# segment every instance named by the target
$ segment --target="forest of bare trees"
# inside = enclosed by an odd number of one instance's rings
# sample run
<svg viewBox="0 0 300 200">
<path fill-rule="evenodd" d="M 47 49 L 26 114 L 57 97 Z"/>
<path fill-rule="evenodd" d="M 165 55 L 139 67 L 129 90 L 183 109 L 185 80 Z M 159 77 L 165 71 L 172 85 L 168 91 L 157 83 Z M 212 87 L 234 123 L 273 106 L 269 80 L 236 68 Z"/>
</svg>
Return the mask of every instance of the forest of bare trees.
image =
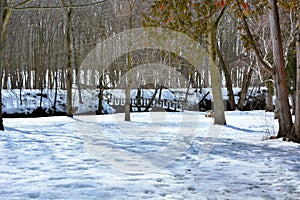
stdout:
<svg viewBox="0 0 300 200">
<path fill-rule="evenodd" d="M 171 76 L 167 79 L 155 81 L 163 82 L 164 86 L 170 88 L 184 88 L 191 87 L 195 88 L 210 87 L 210 75 L 209 70 L 198 71 L 185 59 L 173 53 L 157 49 L 142 49 L 120 57 L 103 71 L 91 68 L 90 70 L 81 69 L 80 65 L 92 49 L 100 42 L 126 30 L 147 26 L 157 26 L 181 31 L 198 41 L 204 46 L 209 46 L 206 37 L 208 30 L 202 21 L 192 20 L 197 10 L 194 4 L 187 0 L 182 2 L 175 7 L 161 1 L 123 0 L 119 1 L 113 0 L 108 1 L 94 0 L 55 0 L 51 1 L 39 0 L 2 0 L 3 21 L 1 19 L 2 33 L 1 45 L 2 89 L 32 89 L 69 90 L 76 85 L 79 90 L 93 86 L 108 88 L 117 88 L 123 85 L 120 78 L 130 69 L 129 64 L 133 67 L 151 63 L 161 63 L 167 65 L 184 76 L 186 81 L 179 82 Z M 223 86 L 227 88 L 231 110 L 239 109 L 243 111 L 249 87 L 268 87 L 269 96 L 274 95 L 274 84 L 273 68 L 274 62 L 272 40 L 270 26 L 269 13 L 260 9 L 268 6 L 268 1 L 256 2 L 248 1 L 227 1 L 228 5 L 233 4 L 231 8 L 210 2 L 215 8 L 206 12 L 216 12 L 220 18 L 216 18 L 215 35 L 217 42 L 217 47 L 213 53 L 218 64 Z M 295 102 L 296 97 L 296 56 L 295 52 L 296 46 L 297 16 L 295 11 L 298 7 L 291 2 L 279 4 L 280 21 L 282 36 L 282 46 L 285 66 L 287 73 L 287 85 Z M 233 91 L 234 86 L 240 88 L 239 103 L 235 103 Z M 69 106 L 67 110 L 68 115 L 72 115 L 71 91 L 69 93 Z M 266 109 L 272 111 L 273 105 L 270 97 Z M 167 6 L 172 10 L 170 15 Z"/>
<path fill-rule="evenodd" d="M 14 10 L 10 18 L 5 35 L 3 67 L 3 88 L 7 90 L 7 83 L 10 78 L 10 89 L 26 88 L 29 89 L 38 89 L 42 87 L 52 89 L 58 87 L 61 89 L 66 89 L 68 58 L 68 49 L 66 40 L 67 36 L 67 17 L 63 8 L 48 9 L 37 8 L 47 6 L 51 7 L 60 6 L 59 0 L 57 4 L 32 6 L 28 3 L 28 8 L 22 8 Z M 74 8 L 72 12 L 71 27 L 71 62 L 73 73 L 73 83 L 78 82 L 77 77 L 80 77 L 82 86 L 98 84 L 97 76 L 99 77 L 96 71 L 81 71 L 79 68 L 81 63 L 86 56 L 95 46 L 98 42 L 107 38 L 118 32 L 128 29 L 127 15 L 118 15 L 118 11 L 113 10 L 113 6 L 111 2 L 106 2 L 98 5 L 93 6 Z M 152 62 L 160 62 L 174 66 L 177 70 L 183 72 L 188 79 L 190 73 L 191 67 L 187 62 L 173 55 L 163 56 L 159 50 L 145 50 L 132 53 L 133 62 L 135 66 Z M 114 62 L 106 73 L 109 77 L 110 83 L 110 87 L 116 88 L 119 77 L 126 72 L 126 57 L 125 55 Z M 193 72 L 195 75 L 193 83 L 194 86 L 201 84 L 208 85 L 208 79 L 204 80 L 201 72 Z M 134 18 L 133 28 L 137 27 L 141 27 L 141 16 Z M 136 8 L 134 16 L 140 16 L 137 14 L 143 10 Z M 75 76 L 75 73 L 81 73 L 81 76 Z M 171 87 L 171 85 L 165 85 Z"/>
<path fill-rule="evenodd" d="M 61 5 L 60 1 L 53 1 L 49 6 L 49 2 L 35 1 L 31 1 L 25 6 L 13 10 L 5 32 L 3 66 L 3 88 L 7 89 L 7 81 L 10 77 L 11 89 L 21 88 L 34 89 L 38 89 L 42 87 L 53 89 L 57 86 L 62 89 L 66 89 L 66 84 L 67 74 L 66 70 L 68 61 L 67 56 L 68 52 L 66 40 L 67 34 L 67 17 Z M 128 15 L 120 13 L 120 11 L 114 9 L 112 1 L 102 3 L 92 6 L 73 8 L 71 24 L 71 46 L 72 50 L 71 61 L 74 72 L 78 73 L 81 62 L 99 41 L 108 38 L 114 34 L 128 29 Z M 263 84 L 264 75 L 259 68 L 258 64 L 253 64 L 253 58 L 244 51 L 242 42 L 237 37 L 236 31 L 234 29 L 235 23 L 230 23 L 231 19 L 221 25 L 220 37 L 225 38 L 222 41 L 220 50 L 229 66 L 233 87 L 242 87 L 243 75 L 251 65 L 255 65 L 250 69 L 255 69 L 254 78 L 253 83 L 258 81 Z M 145 63 L 154 62 L 161 62 L 170 65 L 185 74 L 187 81 L 191 75 L 193 87 L 198 87 L 202 86 L 207 87 L 209 84 L 207 72 L 197 72 L 185 61 L 174 55 L 168 55 L 158 50 L 146 50 L 132 53 L 135 66 Z M 118 76 L 122 75 L 126 69 L 126 57 L 125 55 L 110 66 L 111 71 L 106 72 L 110 78 L 110 87 L 117 87 Z M 141 27 L 143 18 L 140 15 L 146 5 L 139 2 L 135 8 L 133 28 Z M 81 71 L 81 84 L 86 85 L 90 82 L 97 84 L 96 73 L 92 72 Z M 95 75 L 90 77 L 90 73 Z M 73 78 L 75 83 L 77 79 Z M 56 78 L 58 81 L 56 86 Z M 171 85 L 165 85 L 171 87 Z"/>
</svg>

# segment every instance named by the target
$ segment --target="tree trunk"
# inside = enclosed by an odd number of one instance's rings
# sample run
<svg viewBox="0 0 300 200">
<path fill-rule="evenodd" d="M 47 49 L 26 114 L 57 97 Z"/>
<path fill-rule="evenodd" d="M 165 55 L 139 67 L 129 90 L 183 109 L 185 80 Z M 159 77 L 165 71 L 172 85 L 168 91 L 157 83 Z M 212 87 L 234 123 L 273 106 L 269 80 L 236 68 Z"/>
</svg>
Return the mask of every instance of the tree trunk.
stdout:
<svg viewBox="0 0 300 200">
<path fill-rule="evenodd" d="M 80 105 L 81 104 L 83 104 L 82 94 L 81 87 L 81 75 L 80 71 L 81 71 L 79 64 L 77 55 L 76 51 L 73 51 L 74 60 L 75 70 L 76 81 L 78 90 L 78 96 Z M 78 50 L 76 47 L 76 43 L 75 34 L 73 34 L 73 46 L 75 50 L 76 48 L 79 53 L 80 51 L 80 43 L 78 46 Z M 75 32 L 73 31 L 72 31 L 73 33 Z"/>
<path fill-rule="evenodd" d="M 4 127 L 2 113 L 2 77 L 3 71 L 2 71 L 3 55 L 3 45 L 4 41 L 3 32 L 3 17 L 0 17 L 0 29 L 1 27 L 0 34 L 0 131 L 4 131 Z M 4 7 L 3 2 L 3 0 L 0 0 L 0 16 L 3 16 Z"/>
<path fill-rule="evenodd" d="M 236 106 L 234 97 L 233 86 L 231 76 L 226 69 L 225 78 L 226 82 L 226 86 L 228 93 L 228 99 L 230 107 L 231 112 L 232 111 L 236 109 Z M 225 65 L 224 67 L 226 67 Z"/>
<path fill-rule="evenodd" d="M 67 14 L 67 20 L 66 35 L 66 39 L 67 57 L 67 115 L 68 117 L 72 117 L 73 116 L 72 101 L 72 64 L 71 59 L 72 55 L 71 42 L 71 28 L 72 12 L 72 8 L 69 8 L 66 14 Z"/>
<path fill-rule="evenodd" d="M 274 112 L 272 111 L 274 111 L 273 100 L 272 92 L 273 88 L 273 82 L 270 80 L 268 80 L 267 83 L 267 87 L 268 91 L 267 92 L 266 107 L 266 111 Z"/>
<path fill-rule="evenodd" d="M 274 78 L 274 84 L 276 91 L 276 100 L 278 103 L 279 114 L 278 118 L 279 124 L 279 131 L 277 137 L 291 137 L 293 125 L 292 119 L 289 106 L 288 95 L 288 89 L 286 80 L 285 63 L 284 58 L 282 41 L 281 34 L 279 19 L 279 15 L 278 11 L 277 0 L 270 0 L 271 8 L 269 16 L 271 35 L 273 46 L 274 68 L 273 66 Z"/>
<path fill-rule="evenodd" d="M 299 22 L 298 29 L 296 46 L 297 58 L 297 75 L 296 88 L 295 95 L 296 93 L 295 111 L 295 121 L 294 125 L 295 129 L 295 137 L 297 142 L 300 142 L 300 19 L 299 17 Z"/>
<path fill-rule="evenodd" d="M 126 98 L 125 101 L 125 121 L 131 121 L 130 113 L 131 109 L 131 104 L 130 100 L 131 98 L 130 94 L 132 82 L 132 65 L 130 52 L 128 52 L 128 73 L 127 71 L 128 77 L 128 83 L 126 83 L 125 98 Z"/>
<path fill-rule="evenodd" d="M 209 51 L 210 56 L 211 54 L 210 64 L 209 62 L 211 77 L 211 84 L 214 102 L 214 112 L 215 122 L 213 123 L 220 125 L 225 125 L 226 123 L 222 94 L 221 87 L 222 89 L 221 80 L 221 76 L 218 68 L 216 64 L 216 49 L 217 45 L 216 34 L 216 27 L 213 25 L 211 25 L 211 31 L 208 35 Z"/>
<path fill-rule="evenodd" d="M 240 110 L 244 110 L 245 106 L 245 104 L 247 96 L 248 89 L 250 85 L 250 80 L 251 82 L 252 75 L 254 71 L 251 65 L 250 67 L 245 69 L 243 75 L 242 87 L 241 88 L 239 99 L 237 107 Z"/>
<path fill-rule="evenodd" d="M 219 54 L 218 52 L 219 56 L 219 57 L 221 61 L 221 64 L 222 70 L 224 73 L 226 85 L 226 87 L 228 94 L 228 100 L 231 112 L 233 109 L 234 111 L 236 107 L 234 99 L 234 95 L 232 85 L 232 81 L 230 72 L 228 71 L 228 67 L 225 62 L 221 53 L 220 51 Z"/>
<path fill-rule="evenodd" d="M 96 113 L 99 115 L 103 114 L 102 113 L 103 107 L 102 103 L 103 99 L 103 90 L 104 92 L 103 79 L 104 73 L 102 73 L 101 75 L 100 73 L 99 82 L 99 89 L 98 100 L 99 98 L 98 105 L 98 109 Z"/>
<path fill-rule="evenodd" d="M 53 108 L 56 113 L 56 107 L 58 92 L 58 86 L 59 88 L 58 81 L 58 72 L 59 74 L 58 69 L 56 69 L 55 76 L 54 81 L 55 79 L 55 95 L 53 104 Z"/>
<path fill-rule="evenodd" d="M 4 128 L 2 114 L 2 87 L 3 69 L 3 62 L 4 56 L 3 52 L 4 50 L 5 34 L 8 22 L 12 13 L 12 9 L 8 9 L 4 10 L 4 6 L 6 2 L 5 0 L 0 0 L 0 22 L 0 57 L 0 131 L 4 131 Z M 29 1 L 27 0 L 26 0 L 25 3 Z"/>
<path fill-rule="evenodd" d="M 203 85 L 204 89 L 205 88 L 209 87 L 209 72 L 208 68 L 204 70 Z"/>
<path fill-rule="evenodd" d="M 131 121 L 130 115 L 131 107 L 130 98 L 130 94 L 132 82 L 132 64 L 131 55 L 129 51 L 127 55 L 128 65 L 127 71 L 128 73 L 128 82 L 126 86 L 125 95 L 126 96 L 125 103 L 125 121 Z M 133 1 L 134 2 L 129 1 L 130 10 L 129 23 L 129 29 L 131 30 L 133 26 L 133 21 L 132 17 L 134 5 L 135 2 Z M 132 39 L 130 36 L 130 40 Z M 129 41 L 130 43 L 131 45 L 131 41 Z"/>
<path fill-rule="evenodd" d="M 234 98 L 233 85 L 230 70 L 229 72 L 228 67 L 224 59 L 219 47 L 217 47 L 217 53 L 220 60 L 220 64 L 221 68 L 224 73 L 225 78 L 226 86 L 228 93 L 228 99 L 231 111 L 235 110 L 236 107 Z"/>
</svg>

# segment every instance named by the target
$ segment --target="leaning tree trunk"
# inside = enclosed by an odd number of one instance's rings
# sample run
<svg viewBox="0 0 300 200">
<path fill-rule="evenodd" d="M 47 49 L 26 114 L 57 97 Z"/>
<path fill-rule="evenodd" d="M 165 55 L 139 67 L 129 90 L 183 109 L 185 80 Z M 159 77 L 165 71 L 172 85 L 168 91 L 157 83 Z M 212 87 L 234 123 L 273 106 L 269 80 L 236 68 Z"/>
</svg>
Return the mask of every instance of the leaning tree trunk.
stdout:
<svg viewBox="0 0 300 200">
<path fill-rule="evenodd" d="M 224 107 L 221 88 L 222 90 L 221 80 L 221 76 L 218 68 L 216 64 L 216 56 L 217 52 L 216 51 L 217 49 L 216 28 L 214 25 L 211 25 L 211 30 L 209 34 L 208 33 L 209 49 L 209 54 L 211 55 L 212 59 L 210 59 L 210 63 L 209 63 L 211 75 L 211 82 L 212 90 L 214 101 L 214 113 L 215 121 L 214 123 L 218 125 L 225 125 L 226 123 Z"/>
<path fill-rule="evenodd" d="M 288 89 L 286 79 L 285 64 L 284 60 L 283 47 L 282 43 L 280 26 L 278 8 L 277 4 L 277 0 L 270 0 L 271 9 L 269 15 L 271 35 L 273 46 L 274 68 L 273 67 L 274 77 L 274 84 L 276 91 L 276 99 L 278 107 L 279 113 L 278 119 L 279 123 L 279 131 L 277 137 L 291 137 L 292 129 L 293 129 L 293 125 L 288 98 Z"/>
</svg>

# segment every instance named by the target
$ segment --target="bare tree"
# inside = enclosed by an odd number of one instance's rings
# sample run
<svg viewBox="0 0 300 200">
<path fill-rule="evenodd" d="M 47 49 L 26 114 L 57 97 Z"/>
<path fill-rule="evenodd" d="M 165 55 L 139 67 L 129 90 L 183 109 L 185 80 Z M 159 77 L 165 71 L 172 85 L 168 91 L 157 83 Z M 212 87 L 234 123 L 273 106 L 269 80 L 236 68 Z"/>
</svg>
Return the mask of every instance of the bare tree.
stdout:
<svg viewBox="0 0 300 200">
<path fill-rule="evenodd" d="M 0 81 L 0 108 L 0 130 L 4 130 L 3 120 L 2 115 L 2 81 L 3 71 L 2 67 L 4 55 L 3 54 L 3 49 L 5 41 L 5 34 L 8 22 L 12 13 L 12 9 L 6 8 L 5 10 L 5 6 L 8 5 L 8 1 L 6 0 L 0 0 L 0 18 L 1 16 L 0 23 L 0 29 L 1 27 L 0 34 Z M 18 6 L 24 5 L 32 0 L 24 0 L 24 1 L 17 5 Z M 10 3 L 15 3 L 15 1 L 13 1 Z"/>
</svg>

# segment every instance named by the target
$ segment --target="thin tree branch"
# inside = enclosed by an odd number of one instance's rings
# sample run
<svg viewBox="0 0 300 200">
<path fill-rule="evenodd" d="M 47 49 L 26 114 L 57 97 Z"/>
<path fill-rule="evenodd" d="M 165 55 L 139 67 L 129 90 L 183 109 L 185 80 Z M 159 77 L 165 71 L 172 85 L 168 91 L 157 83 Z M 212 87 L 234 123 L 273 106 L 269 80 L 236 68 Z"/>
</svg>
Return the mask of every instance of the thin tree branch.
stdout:
<svg viewBox="0 0 300 200">
<path fill-rule="evenodd" d="M 248 23 L 246 19 L 246 17 L 243 13 L 242 20 L 244 27 L 244 29 L 247 35 L 247 39 L 255 53 L 258 58 L 259 61 L 263 66 L 266 70 L 272 74 L 274 73 L 273 71 L 273 67 L 267 62 L 266 61 L 263 57 L 261 52 L 257 45 L 256 41 L 254 39 L 253 35 L 250 30 Z M 240 6 L 238 6 L 239 12 L 243 12 Z"/>
<path fill-rule="evenodd" d="M 14 6 L 16 7 L 20 7 L 25 5 L 31 1 L 33 0 L 26 0 Z"/>
<path fill-rule="evenodd" d="M 216 20 L 215 24 L 217 25 L 215 26 L 218 26 L 225 12 L 226 8 L 226 6 L 224 6 L 221 11 L 217 19 Z"/>
<path fill-rule="evenodd" d="M 6 9 L 19 10 L 37 10 L 41 9 L 45 10 L 62 9 L 66 9 L 70 8 L 77 9 L 88 7 L 96 6 L 110 1 L 111 0 L 101 0 L 103 1 L 87 4 L 83 4 L 73 5 L 67 6 L 69 5 L 57 6 L 36 6 L 20 7 L 23 6 L 19 4 L 14 6 L 5 6 Z M 30 1 L 32 0 L 26 0 L 27 2 L 22 5 L 24 5 Z"/>
</svg>

